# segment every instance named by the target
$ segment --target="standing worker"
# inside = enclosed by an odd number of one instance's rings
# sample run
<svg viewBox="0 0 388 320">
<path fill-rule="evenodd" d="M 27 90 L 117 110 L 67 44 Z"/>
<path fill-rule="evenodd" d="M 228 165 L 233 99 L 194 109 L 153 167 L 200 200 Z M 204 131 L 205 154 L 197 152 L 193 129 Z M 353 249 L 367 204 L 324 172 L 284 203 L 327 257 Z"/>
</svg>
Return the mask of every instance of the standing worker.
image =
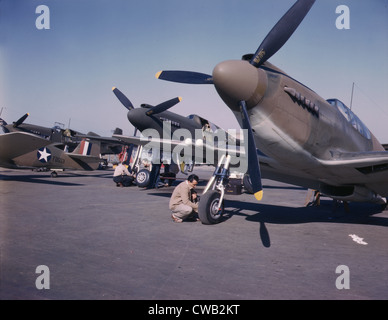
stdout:
<svg viewBox="0 0 388 320">
<path fill-rule="evenodd" d="M 177 186 L 174 190 L 170 199 L 169 207 L 172 212 L 172 218 L 174 222 L 181 222 L 189 218 L 195 218 L 198 212 L 198 207 L 197 196 L 194 190 L 199 181 L 198 175 L 192 174 L 184 181 Z"/>
</svg>

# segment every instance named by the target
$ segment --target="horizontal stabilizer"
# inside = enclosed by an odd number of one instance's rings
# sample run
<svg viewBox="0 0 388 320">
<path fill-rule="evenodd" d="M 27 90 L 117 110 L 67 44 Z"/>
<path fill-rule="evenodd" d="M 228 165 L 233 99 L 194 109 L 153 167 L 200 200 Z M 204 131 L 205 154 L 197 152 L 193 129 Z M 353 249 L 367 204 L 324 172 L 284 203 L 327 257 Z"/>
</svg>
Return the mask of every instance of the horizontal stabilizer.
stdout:
<svg viewBox="0 0 388 320">
<path fill-rule="evenodd" d="M 101 148 L 99 142 L 92 142 L 84 138 L 79 144 L 75 150 L 71 153 L 66 154 L 75 161 L 85 170 L 93 170 L 97 169 L 101 160 L 100 156 Z"/>
<path fill-rule="evenodd" d="M 97 163 L 101 161 L 101 158 L 97 156 L 89 156 L 80 154 L 68 153 L 67 155 L 73 159 L 77 159 L 82 161 L 86 163 Z"/>
</svg>

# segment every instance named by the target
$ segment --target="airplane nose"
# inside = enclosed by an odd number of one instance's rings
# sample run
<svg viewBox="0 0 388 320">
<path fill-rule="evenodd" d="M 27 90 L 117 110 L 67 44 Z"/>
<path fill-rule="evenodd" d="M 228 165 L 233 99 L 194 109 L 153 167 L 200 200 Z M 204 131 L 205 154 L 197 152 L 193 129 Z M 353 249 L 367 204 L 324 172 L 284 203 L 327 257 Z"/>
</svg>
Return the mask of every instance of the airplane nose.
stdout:
<svg viewBox="0 0 388 320">
<path fill-rule="evenodd" d="M 127 117 L 128 121 L 133 125 L 134 125 L 133 120 L 134 122 L 134 117 L 131 111 L 132 111 L 131 109 L 129 112 L 128 110 Z"/>
<path fill-rule="evenodd" d="M 144 115 L 145 112 L 144 109 L 139 108 L 135 108 L 128 111 L 127 116 L 128 121 L 136 128 L 138 128 L 141 132 L 144 128 L 144 122 L 146 117 Z"/>
<path fill-rule="evenodd" d="M 256 106 L 262 99 L 265 93 L 267 86 L 267 77 L 264 71 L 253 66 L 247 61 L 233 60 L 222 62 L 215 67 L 213 71 L 213 78 L 214 84 L 218 93 L 227 105 L 233 110 L 238 111 L 239 109 L 239 102 L 243 100 L 246 101 L 248 109 L 249 108 Z"/>
</svg>

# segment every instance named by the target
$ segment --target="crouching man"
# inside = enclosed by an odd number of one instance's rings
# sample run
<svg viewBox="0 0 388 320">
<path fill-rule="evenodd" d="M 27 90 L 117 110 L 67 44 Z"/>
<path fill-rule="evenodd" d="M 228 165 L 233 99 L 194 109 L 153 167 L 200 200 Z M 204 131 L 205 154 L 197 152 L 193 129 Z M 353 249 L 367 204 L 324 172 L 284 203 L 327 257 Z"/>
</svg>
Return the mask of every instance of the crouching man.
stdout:
<svg viewBox="0 0 388 320">
<path fill-rule="evenodd" d="M 128 187 L 132 185 L 134 180 L 134 176 L 130 173 L 125 165 L 121 162 L 117 166 L 114 172 L 113 179 L 113 180 L 116 184 L 117 187 Z"/>
<path fill-rule="evenodd" d="M 193 192 L 199 180 L 198 176 L 193 174 L 189 176 L 187 180 L 179 184 L 174 190 L 170 199 L 169 207 L 172 212 L 172 218 L 174 222 L 181 222 L 188 219 L 196 219 L 197 221 L 198 205 L 197 196 L 196 192 Z"/>
</svg>

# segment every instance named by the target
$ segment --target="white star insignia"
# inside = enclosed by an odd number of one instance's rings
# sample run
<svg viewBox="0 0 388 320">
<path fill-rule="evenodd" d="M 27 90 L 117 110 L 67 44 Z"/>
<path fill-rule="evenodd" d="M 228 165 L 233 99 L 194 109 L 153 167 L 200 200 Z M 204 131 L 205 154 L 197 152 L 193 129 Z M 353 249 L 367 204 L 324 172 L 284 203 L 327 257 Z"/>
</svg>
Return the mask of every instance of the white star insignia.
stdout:
<svg viewBox="0 0 388 320">
<path fill-rule="evenodd" d="M 48 157 L 52 156 L 51 155 L 48 151 L 47 153 L 47 149 L 46 147 L 42 150 L 44 151 L 39 151 L 41 150 L 37 151 L 40 153 L 39 161 L 43 160 L 43 158 L 45 162 L 48 162 Z"/>
</svg>

